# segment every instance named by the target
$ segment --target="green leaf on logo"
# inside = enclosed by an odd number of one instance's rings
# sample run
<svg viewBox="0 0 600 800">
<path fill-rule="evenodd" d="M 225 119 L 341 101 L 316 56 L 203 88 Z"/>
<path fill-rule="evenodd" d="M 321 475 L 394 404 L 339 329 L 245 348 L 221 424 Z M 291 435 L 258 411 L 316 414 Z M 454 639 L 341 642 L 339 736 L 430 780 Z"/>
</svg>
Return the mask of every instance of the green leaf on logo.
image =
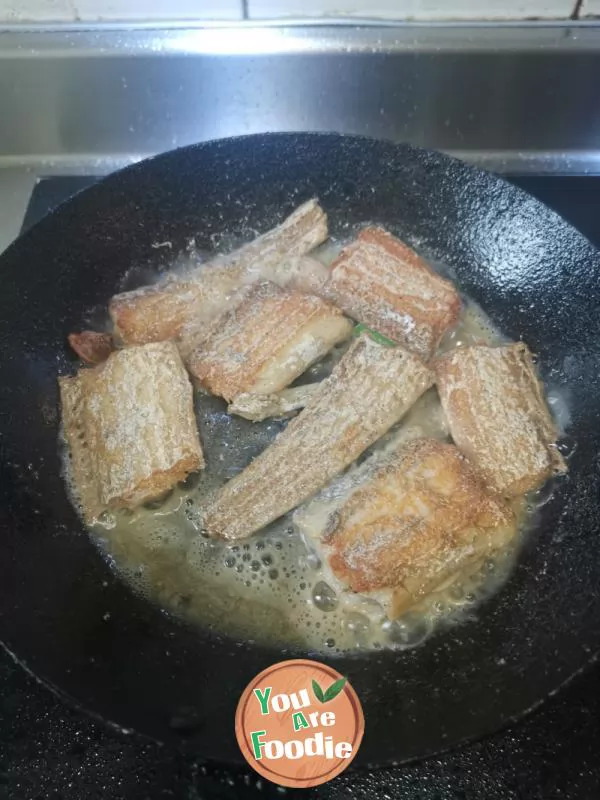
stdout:
<svg viewBox="0 0 600 800">
<path fill-rule="evenodd" d="M 324 693 L 324 703 L 334 699 L 343 689 L 347 681 L 346 677 L 342 677 L 334 682 Z"/>
<path fill-rule="evenodd" d="M 326 702 L 325 701 L 324 694 L 320 686 L 317 681 L 313 679 L 312 682 L 312 688 L 316 698 L 322 703 Z"/>
<path fill-rule="evenodd" d="M 329 686 L 327 690 L 324 692 L 316 680 L 312 679 L 312 686 L 315 697 L 322 703 L 328 702 L 334 699 L 341 692 L 347 681 L 347 678 L 342 677 Z"/>
</svg>

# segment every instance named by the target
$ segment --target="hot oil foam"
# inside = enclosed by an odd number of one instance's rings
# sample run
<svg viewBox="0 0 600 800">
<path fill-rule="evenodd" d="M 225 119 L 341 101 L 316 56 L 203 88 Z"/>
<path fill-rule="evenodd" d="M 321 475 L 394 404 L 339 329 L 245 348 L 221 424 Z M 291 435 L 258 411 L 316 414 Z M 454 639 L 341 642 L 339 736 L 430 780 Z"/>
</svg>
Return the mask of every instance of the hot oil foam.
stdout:
<svg viewBox="0 0 600 800">
<path fill-rule="evenodd" d="M 340 652 L 388 647 L 405 649 L 422 643 L 439 625 L 452 625 L 472 615 L 478 603 L 498 589 L 508 576 L 519 547 L 522 532 L 505 551 L 479 565 L 466 577 L 431 595 L 396 622 L 390 622 L 376 603 L 357 597 L 349 604 L 328 583 L 329 577 L 290 514 L 247 540 L 233 545 L 201 536 L 201 512 L 214 492 L 268 446 L 286 423 L 272 419 L 258 424 L 228 415 L 223 401 L 205 394 L 196 394 L 196 412 L 206 460 L 206 470 L 191 477 L 162 500 L 131 512 L 111 513 L 91 532 L 113 566 L 137 591 L 161 607 L 206 628 L 244 640 L 256 640 L 317 651 Z M 399 424 L 364 454 L 341 482 L 349 492 L 366 458 L 383 456 L 414 435 L 447 439 L 447 432 L 437 393 L 432 388 Z M 478 307 L 466 299 L 459 326 L 441 342 L 441 352 L 461 344 L 505 342 Z M 327 376 L 348 345 L 335 348 L 323 361 L 310 368 L 296 383 L 309 383 Z M 341 246 L 330 243 L 319 250 L 318 256 L 327 265 L 335 258 Z"/>
<path fill-rule="evenodd" d="M 210 629 L 235 637 L 318 651 L 338 652 L 385 647 L 411 648 L 424 640 L 440 623 L 453 624 L 471 613 L 479 600 L 494 591 L 507 577 L 518 545 L 482 564 L 468 577 L 427 598 L 419 607 L 392 624 L 373 601 L 343 602 L 328 583 L 328 575 L 289 515 L 247 540 L 233 545 L 204 538 L 200 532 L 201 512 L 214 492 L 267 446 L 286 423 L 274 420 L 258 424 L 227 415 L 222 400 L 199 393 L 196 398 L 196 411 L 207 464 L 204 473 L 192 477 L 163 500 L 132 512 L 109 514 L 94 531 L 95 538 L 119 573 L 139 592 L 162 607 Z M 431 389 L 401 422 L 358 460 L 391 451 L 405 440 L 419 434 L 444 439 L 447 435 L 436 391 Z M 459 325 L 442 344 L 442 351 L 462 343 L 498 342 L 501 338 L 475 304 L 467 302 Z M 346 348 L 340 347 L 302 376 L 302 383 L 324 378 Z M 323 260 L 331 261 L 336 252 L 329 249 L 322 253 Z"/>
</svg>

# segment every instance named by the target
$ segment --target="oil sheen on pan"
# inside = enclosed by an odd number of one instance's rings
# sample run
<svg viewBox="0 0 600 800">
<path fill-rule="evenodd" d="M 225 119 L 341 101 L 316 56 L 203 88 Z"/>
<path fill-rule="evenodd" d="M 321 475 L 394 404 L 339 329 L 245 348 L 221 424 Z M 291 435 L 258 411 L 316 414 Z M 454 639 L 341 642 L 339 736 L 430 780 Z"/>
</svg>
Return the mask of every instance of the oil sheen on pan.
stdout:
<svg viewBox="0 0 600 800">
<path fill-rule="evenodd" d="M 317 201 L 299 207 L 280 227 L 205 264 L 193 248 L 174 262 L 172 271 L 149 286 L 113 297 L 105 330 L 72 336 L 72 346 L 85 364 L 75 378 L 62 379 L 64 464 L 71 495 L 94 541 L 124 581 L 164 610 L 231 637 L 320 652 L 339 653 L 419 646 L 439 627 L 465 624 L 473 614 L 486 613 L 482 601 L 502 587 L 542 504 L 567 467 L 555 445 L 569 415 L 560 393 L 539 384 L 527 345 L 510 342 L 455 282 L 443 264 L 429 262 L 369 220 L 342 241 L 328 239 L 327 220 Z M 476 359 L 479 378 L 459 379 Z"/>
</svg>

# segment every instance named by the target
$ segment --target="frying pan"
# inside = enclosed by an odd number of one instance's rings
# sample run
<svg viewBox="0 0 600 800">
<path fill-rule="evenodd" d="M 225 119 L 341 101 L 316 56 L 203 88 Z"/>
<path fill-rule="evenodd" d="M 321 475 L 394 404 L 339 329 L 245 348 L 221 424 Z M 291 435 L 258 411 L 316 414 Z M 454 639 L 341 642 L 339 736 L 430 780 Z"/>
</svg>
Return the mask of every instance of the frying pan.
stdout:
<svg viewBox="0 0 600 800">
<path fill-rule="evenodd" d="M 330 659 L 351 680 L 365 708 L 366 732 L 358 763 L 383 764 L 426 755 L 497 729 L 535 706 L 594 658 L 600 644 L 599 450 L 600 434 L 600 254 L 579 233 L 541 203 L 502 180 L 440 154 L 401 145 L 349 136 L 306 134 L 273 134 L 210 142 L 168 153 L 116 173 L 62 205 L 18 240 L 0 257 L 0 640 L 36 675 L 84 708 L 109 721 L 171 743 L 183 741 L 204 757 L 233 762 L 242 760 L 234 738 L 234 710 L 245 685 L 258 672 L 293 652 L 232 640 L 179 622 L 130 591 L 114 574 L 90 542 L 66 496 L 58 453 L 59 419 L 56 376 L 75 367 L 65 345 L 66 334 L 81 327 L 91 309 L 105 305 L 130 269 L 163 268 L 192 236 L 200 249 L 211 252 L 219 238 L 232 232 L 247 239 L 274 226 L 304 200 L 317 195 L 330 216 L 332 235 L 342 238 L 350 226 L 377 221 L 453 271 L 462 290 L 478 301 L 508 337 L 526 340 L 538 357 L 541 376 L 567 396 L 570 475 L 558 481 L 524 546 L 509 582 L 465 623 L 439 632 L 418 649 Z M 174 250 L 154 249 L 153 242 L 172 241 Z"/>
</svg>

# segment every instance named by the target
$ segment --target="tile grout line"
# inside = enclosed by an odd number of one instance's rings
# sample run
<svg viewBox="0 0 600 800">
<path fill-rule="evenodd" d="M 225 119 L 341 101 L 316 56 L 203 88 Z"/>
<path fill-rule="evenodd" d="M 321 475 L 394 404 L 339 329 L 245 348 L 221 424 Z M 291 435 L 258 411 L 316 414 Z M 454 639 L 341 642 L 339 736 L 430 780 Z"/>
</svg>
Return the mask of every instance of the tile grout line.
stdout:
<svg viewBox="0 0 600 800">
<path fill-rule="evenodd" d="M 583 0 L 576 0 L 573 10 L 570 16 L 570 19 L 575 20 L 579 19 L 583 4 Z"/>
</svg>

